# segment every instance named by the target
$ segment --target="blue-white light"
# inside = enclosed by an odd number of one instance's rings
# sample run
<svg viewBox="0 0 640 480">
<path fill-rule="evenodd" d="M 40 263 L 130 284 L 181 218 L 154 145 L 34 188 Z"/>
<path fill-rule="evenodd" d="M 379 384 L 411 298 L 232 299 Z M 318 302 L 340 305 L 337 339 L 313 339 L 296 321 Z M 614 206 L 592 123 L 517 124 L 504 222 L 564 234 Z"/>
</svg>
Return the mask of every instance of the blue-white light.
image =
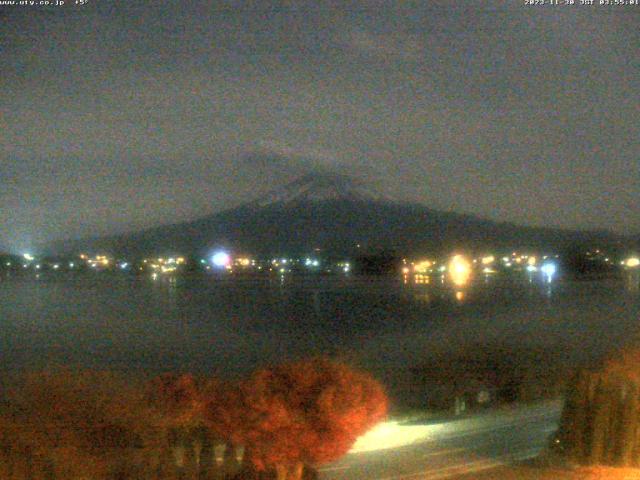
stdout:
<svg viewBox="0 0 640 480">
<path fill-rule="evenodd" d="M 556 273 L 557 271 L 557 267 L 555 263 L 547 262 L 548 263 L 544 263 L 541 267 L 540 270 L 549 283 L 550 282 L 551 282 L 553 277 Z"/>
<path fill-rule="evenodd" d="M 225 267 L 230 264 L 231 260 L 229 254 L 223 251 L 222 251 L 215 253 L 212 257 L 212 261 L 215 266 L 221 268 Z"/>
</svg>

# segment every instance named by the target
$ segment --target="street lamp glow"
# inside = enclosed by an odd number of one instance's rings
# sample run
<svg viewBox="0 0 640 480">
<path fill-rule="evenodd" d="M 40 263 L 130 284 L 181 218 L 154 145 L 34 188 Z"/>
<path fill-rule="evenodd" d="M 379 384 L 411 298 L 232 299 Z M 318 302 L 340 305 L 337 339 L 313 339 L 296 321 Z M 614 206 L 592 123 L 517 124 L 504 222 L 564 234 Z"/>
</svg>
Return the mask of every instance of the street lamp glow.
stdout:
<svg viewBox="0 0 640 480">
<path fill-rule="evenodd" d="M 212 261 L 215 266 L 221 268 L 225 267 L 230 264 L 231 259 L 228 253 L 224 252 L 225 251 L 221 251 L 216 253 L 212 256 Z"/>
<path fill-rule="evenodd" d="M 640 258 L 636 257 L 630 257 L 632 258 L 628 258 L 625 262 L 625 265 L 630 268 L 635 268 L 639 266 L 640 266 Z"/>
<path fill-rule="evenodd" d="M 486 256 L 481 259 L 481 263 L 484 265 L 489 265 L 494 263 L 495 259 L 496 258 L 492 255 L 488 255 L 490 256 Z"/>
<path fill-rule="evenodd" d="M 24 253 L 23 256 L 26 260 L 31 261 L 35 260 L 34 259 L 34 258 L 31 254 L 27 253 Z"/>
<path fill-rule="evenodd" d="M 414 271 L 418 273 L 428 273 L 433 264 L 431 261 L 427 260 L 423 260 L 418 262 L 414 265 Z"/>
<path fill-rule="evenodd" d="M 449 276 L 451 280 L 455 285 L 460 286 L 467 284 L 469 280 L 471 273 L 471 264 L 464 256 L 460 255 L 455 255 L 450 261 L 448 265 Z"/>
<path fill-rule="evenodd" d="M 551 282 L 553 277 L 556 273 L 557 271 L 557 267 L 555 263 L 547 262 L 541 266 L 540 270 L 542 273 L 546 278 L 548 282 Z"/>
</svg>

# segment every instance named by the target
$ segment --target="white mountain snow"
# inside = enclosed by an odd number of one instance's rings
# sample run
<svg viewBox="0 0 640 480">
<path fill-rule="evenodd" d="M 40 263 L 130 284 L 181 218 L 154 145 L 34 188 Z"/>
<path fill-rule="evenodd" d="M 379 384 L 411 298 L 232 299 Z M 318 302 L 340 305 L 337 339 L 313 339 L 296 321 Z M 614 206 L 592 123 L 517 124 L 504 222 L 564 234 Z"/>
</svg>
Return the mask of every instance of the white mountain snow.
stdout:
<svg viewBox="0 0 640 480">
<path fill-rule="evenodd" d="M 349 176 L 336 174 L 308 174 L 284 186 L 274 190 L 255 202 L 256 206 L 262 207 L 277 204 L 288 205 L 296 203 L 329 201 L 342 200 L 362 202 L 396 202 L 394 198 L 379 192 L 372 186 L 362 181 Z"/>
</svg>

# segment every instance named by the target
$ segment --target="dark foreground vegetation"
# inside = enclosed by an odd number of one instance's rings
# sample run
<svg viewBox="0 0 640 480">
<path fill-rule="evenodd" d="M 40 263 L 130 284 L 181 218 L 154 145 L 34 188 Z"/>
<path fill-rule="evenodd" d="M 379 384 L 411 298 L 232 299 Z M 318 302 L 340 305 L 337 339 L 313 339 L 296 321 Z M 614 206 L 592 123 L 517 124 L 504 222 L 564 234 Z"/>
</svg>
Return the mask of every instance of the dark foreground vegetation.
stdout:
<svg viewBox="0 0 640 480">
<path fill-rule="evenodd" d="M 24 374 L 17 377 L 3 379 L 0 409 L 0 478 L 4 480 L 82 480 L 265 479 L 294 480 L 316 478 L 313 466 L 334 460 L 346 453 L 356 438 L 385 417 L 388 401 L 380 384 L 367 374 L 325 359 L 313 359 L 259 370 L 245 380 L 233 383 L 169 374 L 133 383 L 122 376 L 107 372 L 73 371 L 68 369 Z"/>
<path fill-rule="evenodd" d="M 599 365 L 579 371 L 573 378 L 567 390 L 566 400 L 557 441 L 559 450 L 569 458 L 581 464 L 588 465 L 600 464 L 627 467 L 640 467 L 640 350 L 631 350 L 606 360 Z"/>
<path fill-rule="evenodd" d="M 406 410 L 422 409 L 431 412 L 459 413 L 515 403 L 525 403 L 561 397 L 573 366 L 557 349 L 514 347 L 499 343 L 487 344 L 471 343 L 455 352 L 445 351 L 441 353 L 436 351 L 429 353 L 420 365 L 411 369 L 410 387 L 412 391 L 406 395 L 407 399 L 412 399 L 413 403 L 405 405 Z"/>
</svg>

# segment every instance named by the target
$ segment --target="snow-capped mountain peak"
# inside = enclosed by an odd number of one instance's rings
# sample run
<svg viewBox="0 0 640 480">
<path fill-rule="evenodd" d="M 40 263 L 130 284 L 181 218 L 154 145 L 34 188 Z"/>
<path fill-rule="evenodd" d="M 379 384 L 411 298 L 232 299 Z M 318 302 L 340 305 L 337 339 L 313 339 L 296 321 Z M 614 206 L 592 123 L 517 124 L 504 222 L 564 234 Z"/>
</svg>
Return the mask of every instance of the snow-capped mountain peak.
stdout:
<svg viewBox="0 0 640 480">
<path fill-rule="evenodd" d="M 274 204 L 286 204 L 343 200 L 358 202 L 394 202 L 392 198 L 377 191 L 371 186 L 362 181 L 346 175 L 334 174 L 309 174 L 297 179 L 292 182 L 270 192 L 255 203 L 260 207 Z"/>
</svg>

